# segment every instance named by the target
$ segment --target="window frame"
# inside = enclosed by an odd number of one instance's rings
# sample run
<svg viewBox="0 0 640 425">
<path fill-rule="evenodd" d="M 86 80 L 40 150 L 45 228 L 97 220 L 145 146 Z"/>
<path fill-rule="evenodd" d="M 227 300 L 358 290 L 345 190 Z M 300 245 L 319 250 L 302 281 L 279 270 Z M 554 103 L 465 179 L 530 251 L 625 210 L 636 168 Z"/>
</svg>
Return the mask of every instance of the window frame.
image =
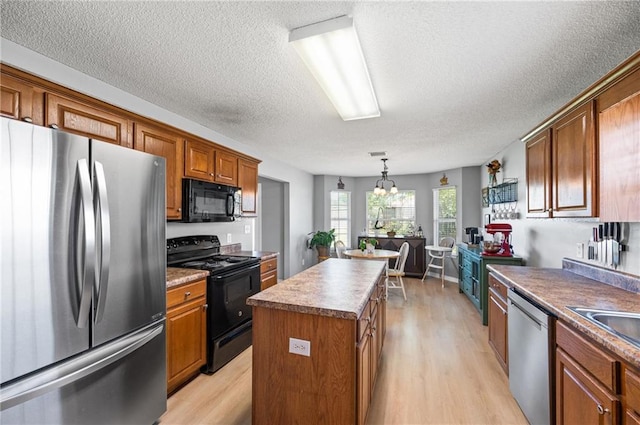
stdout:
<svg viewBox="0 0 640 425">
<path fill-rule="evenodd" d="M 433 188 L 433 234 L 434 236 L 433 245 L 439 245 L 439 241 L 444 237 L 448 236 L 452 236 L 457 243 L 458 238 L 457 236 L 459 232 L 459 222 L 458 199 L 458 193 L 457 186 L 448 186 L 444 187 Z M 455 190 L 455 218 L 439 218 L 440 206 L 440 192 L 444 190 Z M 441 223 L 455 223 L 455 235 L 445 235 L 441 236 L 439 229 Z"/>
<path fill-rule="evenodd" d="M 351 242 L 352 232 L 352 209 L 351 200 L 352 196 L 350 191 L 340 190 L 331 190 L 329 195 L 330 199 L 329 206 L 329 216 L 330 228 L 335 228 L 333 222 L 337 220 L 339 222 L 346 221 L 346 239 L 344 240 L 341 239 L 336 232 L 336 241 L 341 240 L 345 243 L 346 246 L 350 246 Z M 334 193 L 338 195 L 346 195 L 347 199 L 347 203 L 346 208 L 347 218 L 338 218 L 334 220 L 333 216 L 334 204 L 333 199 Z M 335 249 L 335 244 L 331 246 L 332 253 Z"/>
<path fill-rule="evenodd" d="M 409 207 L 405 206 L 401 208 L 412 208 L 413 217 L 409 218 L 397 217 L 396 216 L 392 217 L 385 216 L 385 210 L 389 210 L 400 207 L 395 207 L 390 204 L 389 200 L 396 195 L 391 194 L 379 195 L 374 194 L 373 191 L 365 191 L 365 228 L 368 235 L 375 234 L 380 231 L 387 232 L 391 230 L 387 228 L 377 229 L 373 227 L 375 225 L 376 217 L 370 216 L 369 213 L 369 201 L 370 197 L 376 197 L 376 199 L 382 199 L 387 200 L 384 206 L 375 207 L 377 210 L 382 207 L 382 215 L 381 219 L 386 222 L 391 221 L 408 223 L 404 231 L 400 228 L 394 228 L 395 231 L 401 234 L 409 234 L 411 227 L 415 230 L 417 228 L 416 193 L 416 189 L 406 189 L 397 191 L 399 194 L 408 193 L 412 193 L 413 205 Z"/>
</svg>

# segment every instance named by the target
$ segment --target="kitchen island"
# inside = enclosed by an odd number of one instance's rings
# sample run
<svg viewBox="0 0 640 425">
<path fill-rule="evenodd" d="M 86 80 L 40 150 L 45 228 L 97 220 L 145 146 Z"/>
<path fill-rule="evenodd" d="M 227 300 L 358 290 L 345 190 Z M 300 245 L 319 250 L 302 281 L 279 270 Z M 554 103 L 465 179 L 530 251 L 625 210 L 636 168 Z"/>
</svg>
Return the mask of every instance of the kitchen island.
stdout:
<svg viewBox="0 0 640 425">
<path fill-rule="evenodd" d="M 249 298 L 247 303 L 253 307 L 253 335 L 252 424 L 297 423 L 313 424 L 330 423 L 364 423 L 376 377 L 378 362 L 385 332 L 386 314 L 384 263 L 362 260 L 329 259 Z"/>
</svg>

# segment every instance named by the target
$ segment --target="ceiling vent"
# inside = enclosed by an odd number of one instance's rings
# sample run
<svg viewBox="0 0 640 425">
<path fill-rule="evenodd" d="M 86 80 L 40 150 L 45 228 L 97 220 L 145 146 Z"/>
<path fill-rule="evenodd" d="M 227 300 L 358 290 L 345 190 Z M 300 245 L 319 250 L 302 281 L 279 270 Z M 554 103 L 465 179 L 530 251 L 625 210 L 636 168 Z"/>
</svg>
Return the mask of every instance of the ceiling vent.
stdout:
<svg viewBox="0 0 640 425">
<path fill-rule="evenodd" d="M 387 153 L 384 151 L 380 151 L 378 152 L 369 152 L 370 157 L 379 157 L 386 156 Z"/>
</svg>

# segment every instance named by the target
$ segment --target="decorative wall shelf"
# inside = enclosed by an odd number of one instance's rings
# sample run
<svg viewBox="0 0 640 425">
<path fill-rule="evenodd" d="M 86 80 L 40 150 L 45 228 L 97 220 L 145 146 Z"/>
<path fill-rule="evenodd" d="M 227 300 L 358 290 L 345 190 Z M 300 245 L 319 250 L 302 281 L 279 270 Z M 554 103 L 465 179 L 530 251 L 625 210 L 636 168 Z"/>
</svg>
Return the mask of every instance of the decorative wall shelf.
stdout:
<svg viewBox="0 0 640 425">
<path fill-rule="evenodd" d="M 518 189 L 517 185 L 518 181 L 516 177 L 512 179 L 504 179 L 503 183 L 489 188 L 489 204 L 499 204 L 513 202 L 517 202 Z"/>
</svg>

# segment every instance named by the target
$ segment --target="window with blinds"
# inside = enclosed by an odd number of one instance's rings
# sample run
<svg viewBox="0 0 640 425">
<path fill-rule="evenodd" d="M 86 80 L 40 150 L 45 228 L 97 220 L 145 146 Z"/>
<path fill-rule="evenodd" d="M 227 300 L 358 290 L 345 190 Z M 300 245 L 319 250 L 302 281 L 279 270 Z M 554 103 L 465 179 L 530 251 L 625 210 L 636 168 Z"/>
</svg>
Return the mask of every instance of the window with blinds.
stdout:
<svg viewBox="0 0 640 425">
<path fill-rule="evenodd" d="M 433 189 L 434 223 L 434 239 L 433 243 L 437 245 L 443 237 L 451 237 L 456 239 L 457 231 L 457 198 L 456 187 L 446 187 Z"/>
<path fill-rule="evenodd" d="M 366 230 L 368 234 L 374 234 L 376 231 L 383 234 L 386 232 L 394 231 L 399 235 L 407 235 L 413 232 L 415 228 L 416 217 L 415 208 L 415 190 L 400 190 L 395 194 L 375 195 L 372 191 L 366 192 L 367 208 L 367 226 Z"/>
<path fill-rule="evenodd" d="M 342 190 L 338 191 L 331 191 L 330 195 L 331 199 L 330 204 L 330 212 L 331 228 L 335 230 L 335 240 L 344 242 L 346 246 L 350 246 L 351 230 L 351 221 L 350 192 Z"/>
</svg>

